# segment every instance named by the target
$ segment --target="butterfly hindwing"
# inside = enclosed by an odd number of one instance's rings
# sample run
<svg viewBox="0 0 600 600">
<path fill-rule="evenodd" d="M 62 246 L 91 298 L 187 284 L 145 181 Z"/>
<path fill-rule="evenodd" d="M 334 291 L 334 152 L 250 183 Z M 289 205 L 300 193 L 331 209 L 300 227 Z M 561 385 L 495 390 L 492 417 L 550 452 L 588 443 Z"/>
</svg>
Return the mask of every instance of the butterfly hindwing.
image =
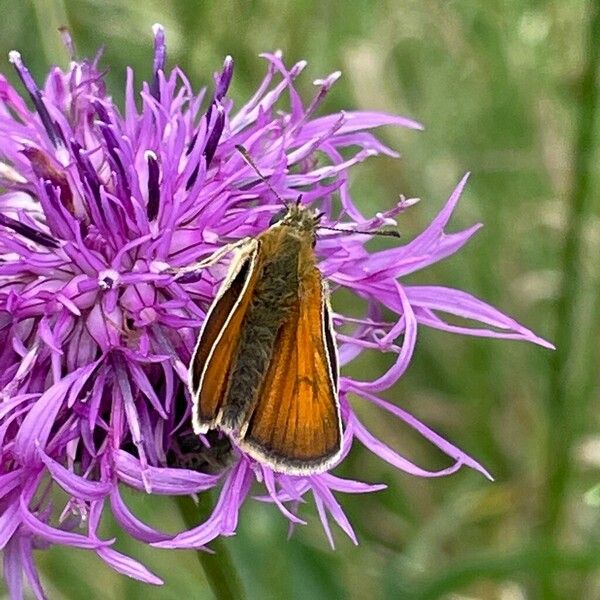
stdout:
<svg viewBox="0 0 600 600">
<path fill-rule="evenodd" d="M 239 446 L 259 459 L 289 473 L 316 472 L 330 467 L 339 454 L 341 443 L 341 429 L 337 391 L 337 363 L 327 304 L 327 292 L 318 269 L 313 267 L 303 277 L 296 304 L 279 331 L 266 374 L 247 426 L 240 434 Z"/>
</svg>

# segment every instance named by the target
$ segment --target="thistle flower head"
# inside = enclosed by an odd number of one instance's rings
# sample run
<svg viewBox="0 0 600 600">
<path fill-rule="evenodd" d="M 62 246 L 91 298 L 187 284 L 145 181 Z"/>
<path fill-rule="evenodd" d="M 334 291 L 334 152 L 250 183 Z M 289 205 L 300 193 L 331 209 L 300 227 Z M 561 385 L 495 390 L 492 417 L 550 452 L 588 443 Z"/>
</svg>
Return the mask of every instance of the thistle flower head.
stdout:
<svg viewBox="0 0 600 600">
<path fill-rule="evenodd" d="M 123 111 L 108 97 L 97 61 L 73 62 L 67 72 L 53 67 L 42 88 L 35 83 L 18 53 L 9 55 L 30 103 L 0 75 L 0 336 L 0 548 L 4 549 L 4 573 L 14 598 L 22 597 L 22 572 L 38 598 L 42 593 L 31 550 L 56 543 L 89 549 L 116 570 L 151 584 L 161 580 L 132 558 L 120 554 L 96 531 L 103 511 L 108 505 L 125 533 L 145 542 L 164 547 L 202 547 L 217 536 L 235 533 L 239 509 L 255 480 L 264 487 L 263 500 L 273 503 L 293 524 L 304 522 L 297 511 L 300 501 L 311 494 L 328 537 L 330 516 L 356 541 L 334 492 L 363 493 L 383 488 L 326 474 L 293 476 L 277 473 L 232 446 L 224 469 L 212 468 L 227 440 L 217 436 L 199 439 L 191 434 L 187 369 L 199 329 L 224 273 L 224 265 L 178 279 L 172 271 L 211 255 L 225 243 L 260 233 L 281 207 L 270 186 L 286 201 L 298 197 L 324 214 L 323 225 L 370 230 L 390 223 L 415 201 L 402 199 L 391 210 L 368 218 L 353 203 L 348 184 L 348 169 L 374 154 L 396 155 L 370 132 L 383 125 L 420 129 L 420 124 L 406 118 L 376 112 L 348 112 L 319 116 L 320 105 L 340 73 L 316 81 L 316 96 L 304 103 L 294 86 L 306 63 L 286 66 L 280 53 L 263 54 L 268 69 L 254 96 L 236 110 L 227 94 L 233 74 L 233 59 L 227 57 L 210 90 L 196 92 L 179 67 L 167 72 L 164 31 L 156 26 L 152 82 L 143 82 L 138 93 L 132 70 L 128 71 Z M 345 287 L 367 303 L 362 318 L 334 314 L 341 368 L 367 349 L 394 354 L 394 365 L 380 377 L 340 378 L 340 398 L 344 431 L 342 460 L 355 440 L 397 468 L 416 476 L 437 477 L 467 466 L 487 474 L 481 465 L 397 406 L 379 397 L 403 375 L 411 361 L 419 325 L 462 334 L 524 340 L 549 345 L 513 320 L 465 292 L 442 286 L 405 285 L 402 278 L 458 251 L 480 226 L 456 233 L 445 231 L 466 181 L 464 177 L 432 224 L 411 241 L 375 253 L 364 247 L 369 236 L 322 233 L 316 247 L 320 269 L 334 290 Z M 175 536 L 148 526 L 133 514 L 120 496 L 120 483 L 150 494 L 189 495 L 220 485 L 220 497 L 209 520 Z M 435 472 L 418 467 L 372 435 L 352 410 L 351 402 L 370 402 L 412 427 L 448 455 L 448 467 Z M 242 143 L 270 183 L 266 186 L 235 149 Z M 49 496 L 56 485 L 70 497 L 66 506 L 54 507 Z M 450 324 L 442 316 L 448 313 L 476 322 L 476 326 Z"/>
</svg>

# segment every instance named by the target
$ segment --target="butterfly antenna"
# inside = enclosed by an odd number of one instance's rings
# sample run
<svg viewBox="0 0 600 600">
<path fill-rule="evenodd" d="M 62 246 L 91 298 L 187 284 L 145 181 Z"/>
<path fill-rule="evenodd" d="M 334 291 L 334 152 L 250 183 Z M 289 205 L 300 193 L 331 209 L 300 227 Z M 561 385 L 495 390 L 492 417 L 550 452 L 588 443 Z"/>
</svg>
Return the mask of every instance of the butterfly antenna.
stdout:
<svg viewBox="0 0 600 600">
<path fill-rule="evenodd" d="M 240 153 L 245 162 L 252 168 L 259 178 L 268 188 L 283 205 L 287 207 L 287 204 L 271 184 L 267 177 L 263 175 L 253 160 L 246 148 L 243 145 L 239 144 L 235 146 L 236 150 Z"/>
<path fill-rule="evenodd" d="M 379 229 L 374 231 L 370 231 L 347 229 L 330 227 L 319 225 L 319 229 L 322 229 L 350 234 L 375 235 L 375 236 L 386 237 L 400 238 L 401 234 L 397 231 L 393 230 L 383 230 Z"/>
</svg>

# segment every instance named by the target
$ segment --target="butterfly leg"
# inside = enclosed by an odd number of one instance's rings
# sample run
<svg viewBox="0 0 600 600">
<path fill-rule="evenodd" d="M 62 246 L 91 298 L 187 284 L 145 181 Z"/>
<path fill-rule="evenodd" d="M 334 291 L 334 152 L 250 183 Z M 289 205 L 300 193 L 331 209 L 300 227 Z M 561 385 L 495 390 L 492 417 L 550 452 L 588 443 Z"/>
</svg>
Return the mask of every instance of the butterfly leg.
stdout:
<svg viewBox="0 0 600 600">
<path fill-rule="evenodd" d="M 217 263 L 226 255 L 236 250 L 248 245 L 252 238 L 247 237 L 235 242 L 228 244 L 217 250 L 212 254 L 203 260 L 184 267 L 175 267 L 167 269 L 166 272 L 174 273 L 178 277 L 185 274 L 197 272 L 198 271 L 212 266 Z"/>
</svg>

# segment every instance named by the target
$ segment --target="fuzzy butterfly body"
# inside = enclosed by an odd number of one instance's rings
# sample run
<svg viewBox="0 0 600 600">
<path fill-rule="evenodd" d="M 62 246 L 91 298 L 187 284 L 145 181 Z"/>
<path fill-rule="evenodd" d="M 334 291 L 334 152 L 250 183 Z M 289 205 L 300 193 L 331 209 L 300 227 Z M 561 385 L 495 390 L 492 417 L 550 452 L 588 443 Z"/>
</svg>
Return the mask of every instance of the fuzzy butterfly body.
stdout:
<svg viewBox="0 0 600 600">
<path fill-rule="evenodd" d="M 276 470 L 290 474 L 308 474 L 327 470 L 336 462 L 341 450 L 341 422 L 337 388 L 338 382 L 337 352 L 333 336 L 327 287 L 316 264 L 314 249 L 318 219 L 304 206 L 297 204 L 288 208 L 284 216 L 259 236 L 243 241 L 238 247 L 228 273 L 207 315 L 191 362 L 190 387 L 193 398 L 193 428 L 199 434 L 215 428 L 226 431 L 243 451 Z"/>
</svg>

